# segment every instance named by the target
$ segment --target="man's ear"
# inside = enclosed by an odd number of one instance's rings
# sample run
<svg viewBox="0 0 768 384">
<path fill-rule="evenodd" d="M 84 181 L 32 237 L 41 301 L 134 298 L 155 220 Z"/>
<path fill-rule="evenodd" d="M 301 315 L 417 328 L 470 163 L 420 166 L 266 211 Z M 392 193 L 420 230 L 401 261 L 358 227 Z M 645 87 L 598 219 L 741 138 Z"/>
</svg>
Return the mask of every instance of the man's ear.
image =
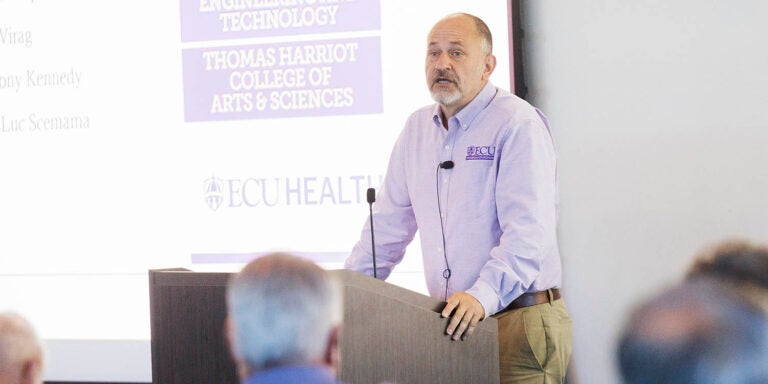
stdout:
<svg viewBox="0 0 768 384">
<path fill-rule="evenodd" d="M 223 333 L 226 345 L 230 356 L 232 360 L 235 364 L 237 369 L 238 375 L 241 381 L 245 381 L 250 373 L 246 368 L 246 365 L 241 362 L 238 358 L 235 351 L 235 334 L 234 323 L 229 314 L 225 319 L 223 325 Z"/>
<path fill-rule="evenodd" d="M 496 58 L 493 54 L 489 54 L 485 57 L 484 68 L 485 70 L 483 74 L 483 78 L 484 80 L 488 80 L 493 72 L 495 68 L 497 63 Z"/>
<path fill-rule="evenodd" d="M 339 339 L 342 326 L 338 325 L 333 327 L 329 334 L 328 341 L 325 354 L 323 363 L 337 370 L 340 366 L 340 362 Z"/>
<path fill-rule="evenodd" d="M 21 384 L 42 384 L 42 360 L 36 358 L 25 362 L 22 367 L 20 379 Z"/>
<path fill-rule="evenodd" d="M 233 322 L 230 316 L 227 316 L 224 321 L 223 326 L 223 333 L 225 340 L 227 346 L 230 353 L 230 356 L 234 359 L 236 359 L 234 349 L 234 329 Z"/>
</svg>

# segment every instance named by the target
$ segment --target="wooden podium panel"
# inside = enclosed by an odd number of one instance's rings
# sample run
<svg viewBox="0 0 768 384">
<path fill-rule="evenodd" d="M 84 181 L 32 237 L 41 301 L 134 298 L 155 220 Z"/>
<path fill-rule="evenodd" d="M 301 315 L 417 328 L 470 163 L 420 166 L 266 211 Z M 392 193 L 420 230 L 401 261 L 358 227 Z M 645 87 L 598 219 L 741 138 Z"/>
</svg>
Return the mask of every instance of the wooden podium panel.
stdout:
<svg viewBox="0 0 768 384">
<path fill-rule="evenodd" d="M 440 313 L 445 303 L 427 296 L 348 270 L 338 270 L 330 272 L 337 277 L 344 287 L 344 324 L 341 335 L 341 379 L 349 383 L 368 384 L 387 382 L 398 384 L 447 383 L 474 383 L 491 384 L 499 382 L 498 344 L 498 329 L 497 320 L 490 317 L 480 322 L 473 335 L 464 341 L 453 341 L 444 333 L 450 319 L 440 317 Z"/>
<path fill-rule="evenodd" d="M 226 315 L 226 289 L 231 273 L 198 273 L 183 269 L 149 270 L 150 296 L 152 384 L 191 383 L 210 384 L 238 384 L 235 364 L 230 357 L 227 343 L 224 334 L 223 326 Z"/>
<path fill-rule="evenodd" d="M 449 320 L 439 317 L 444 303 L 421 294 L 348 270 L 329 271 L 342 283 L 344 296 L 344 321 L 340 343 L 341 358 L 340 379 L 351 384 L 369 384 L 389 382 L 396 384 L 448 383 L 499 383 L 497 324 L 495 319 L 489 318 L 481 322 L 472 337 L 465 341 L 452 341 L 444 332 Z M 223 332 L 223 323 L 226 316 L 226 289 L 231 273 L 201 273 L 180 269 L 149 271 L 152 341 L 152 375 L 154 384 L 182 383 L 187 384 L 237 384 L 236 367 L 230 358 Z"/>
</svg>

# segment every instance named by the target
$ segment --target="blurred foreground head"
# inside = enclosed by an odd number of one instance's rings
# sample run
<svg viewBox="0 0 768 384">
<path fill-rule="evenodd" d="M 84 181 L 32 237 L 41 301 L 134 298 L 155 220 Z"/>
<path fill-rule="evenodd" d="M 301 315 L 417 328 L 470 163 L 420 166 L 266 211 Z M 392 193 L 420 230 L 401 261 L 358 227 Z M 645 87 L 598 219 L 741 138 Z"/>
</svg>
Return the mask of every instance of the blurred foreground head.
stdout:
<svg viewBox="0 0 768 384">
<path fill-rule="evenodd" d="M 227 295 L 228 311 L 227 332 L 232 349 L 233 356 L 238 365 L 242 379 L 256 372 L 278 367 L 305 365 L 321 365 L 336 369 L 338 362 L 338 335 L 342 319 L 341 296 L 340 288 L 328 273 L 312 262 L 292 255 L 277 253 L 258 258 L 249 263 L 230 282 Z"/>
<path fill-rule="evenodd" d="M 0 384 L 35 384 L 42 383 L 43 363 L 43 351 L 42 346 L 31 324 L 23 317 L 14 313 L 2 312 L 0 316 Z"/>
<path fill-rule="evenodd" d="M 754 243 L 746 240 L 727 240 L 706 248 L 697 255 L 688 272 L 687 278 L 692 279 L 703 277 L 711 277 L 735 288 L 748 299 L 768 312 L 768 245 Z"/>
<path fill-rule="evenodd" d="M 731 287 L 711 278 L 700 277 L 664 291 L 638 306 L 631 314 L 619 342 L 619 367 L 625 383 L 736 384 L 749 384 L 768 383 L 768 319 L 765 313 L 754 305 Z"/>
</svg>

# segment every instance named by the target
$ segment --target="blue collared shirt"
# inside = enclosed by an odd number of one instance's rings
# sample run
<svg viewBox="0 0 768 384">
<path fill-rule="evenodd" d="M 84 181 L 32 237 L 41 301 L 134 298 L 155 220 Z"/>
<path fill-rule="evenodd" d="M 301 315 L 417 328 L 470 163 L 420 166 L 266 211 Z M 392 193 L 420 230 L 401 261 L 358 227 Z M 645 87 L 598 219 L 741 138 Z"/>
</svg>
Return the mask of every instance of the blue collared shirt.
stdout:
<svg viewBox="0 0 768 384">
<path fill-rule="evenodd" d="M 446 299 L 445 256 L 451 271 L 447 295 L 463 290 L 477 298 L 489 316 L 501 310 L 522 293 L 561 287 L 562 272 L 556 235 L 557 217 L 557 166 L 552 137 L 547 120 L 541 112 L 523 100 L 488 83 L 475 98 L 448 121 L 448 130 L 443 127 L 439 105 L 424 107 L 410 116 L 393 149 L 385 178 L 377 198 L 373 212 L 378 275 L 386 278 L 403 257 L 407 246 L 419 230 L 427 289 L 431 296 L 442 300 Z M 345 263 L 345 267 L 372 275 L 370 228 L 366 222 L 360 239 Z M 437 165 L 450 159 L 455 165 L 450 169 L 442 169 Z M 445 252 L 443 248 L 443 231 L 445 239 Z"/>
<path fill-rule="evenodd" d="M 259 372 L 249 377 L 243 384 L 289 384 L 293 383 L 298 384 L 344 384 L 336 379 L 331 369 L 323 366 L 315 365 L 306 365 L 302 366 L 291 366 L 279 367 Z"/>
</svg>

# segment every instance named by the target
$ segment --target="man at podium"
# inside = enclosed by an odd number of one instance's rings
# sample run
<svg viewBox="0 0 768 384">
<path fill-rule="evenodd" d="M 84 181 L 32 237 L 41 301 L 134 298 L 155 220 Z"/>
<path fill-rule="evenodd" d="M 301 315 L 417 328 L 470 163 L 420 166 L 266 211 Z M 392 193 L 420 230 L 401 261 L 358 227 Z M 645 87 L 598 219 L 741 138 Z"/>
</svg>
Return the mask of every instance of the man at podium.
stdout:
<svg viewBox="0 0 768 384">
<path fill-rule="evenodd" d="M 392 151 L 386 175 L 371 217 L 363 228 L 362 236 L 345 263 L 345 267 L 373 276 L 375 261 L 377 275 L 385 279 L 402 259 L 417 230 L 420 234 L 426 283 L 431 296 L 447 302 L 442 316 L 451 316 L 446 332 L 454 341 L 470 337 L 479 321 L 490 315 L 497 318 L 499 326 L 500 371 L 502 383 L 551 383 L 563 381 L 572 347 L 572 325 L 566 306 L 560 295 L 562 272 L 556 235 L 557 217 L 557 165 L 550 129 L 543 113 L 518 97 L 491 84 L 489 78 L 496 65 L 490 30 L 482 20 L 469 14 L 452 14 L 438 21 L 428 35 L 425 72 L 428 88 L 436 104 L 421 108 L 410 116 Z"/>
</svg>

